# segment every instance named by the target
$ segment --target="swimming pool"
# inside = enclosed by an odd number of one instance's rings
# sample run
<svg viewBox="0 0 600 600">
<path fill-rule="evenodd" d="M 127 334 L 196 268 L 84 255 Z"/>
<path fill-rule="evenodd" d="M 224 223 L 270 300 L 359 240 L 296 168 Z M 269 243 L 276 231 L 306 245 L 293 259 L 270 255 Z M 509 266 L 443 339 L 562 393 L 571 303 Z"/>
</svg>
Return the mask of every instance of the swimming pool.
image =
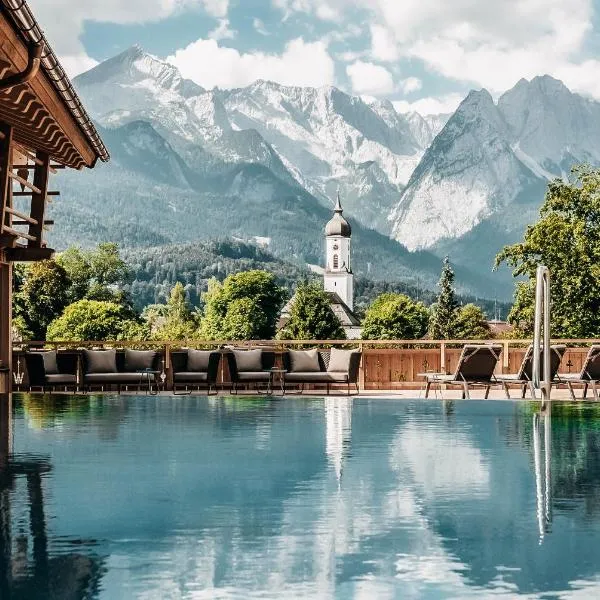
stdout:
<svg viewBox="0 0 600 600">
<path fill-rule="evenodd" d="M 389 400 L 360 398 L 296 399 L 107 396 L 46 398 L 15 395 L 11 433 L 12 452 L 0 473 L 0 597 L 34 600 L 51 598 L 152 599 L 188 598 L 341 599 L 541 597 L 587 598 L 600 596 L 600 405 L 554 403 L 551 417 L 537 417 L 538 404 L 530 402 Z"/>
</svg>

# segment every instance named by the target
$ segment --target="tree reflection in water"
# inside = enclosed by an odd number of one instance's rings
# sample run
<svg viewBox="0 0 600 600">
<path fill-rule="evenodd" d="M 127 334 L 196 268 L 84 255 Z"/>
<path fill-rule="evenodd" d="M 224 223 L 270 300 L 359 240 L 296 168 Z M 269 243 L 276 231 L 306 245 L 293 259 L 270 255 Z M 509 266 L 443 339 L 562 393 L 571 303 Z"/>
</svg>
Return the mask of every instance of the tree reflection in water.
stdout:
<svg viewBox="0 0 600 600">
<path fill-rule="evenodd" d="M 101 578 L 104 572 L 103 559 L 95 555 L 70 552 L 51 557 L 49 553 L 43 490 L 43 479 L 51 473 L 51 465 L 48 457 L 28 456 L 21 458 L 11 454 L 11 437 L 12 409 L 11 396 L 0 394 L 0 598 L 8 600 L 89 600 L 99 596 Z M 17 525 L 17 521 L 12 513 L 12 505 L 21 485 L 25 482 L 28 496 L 29 520 L 29 533 Z"/>
</svg>

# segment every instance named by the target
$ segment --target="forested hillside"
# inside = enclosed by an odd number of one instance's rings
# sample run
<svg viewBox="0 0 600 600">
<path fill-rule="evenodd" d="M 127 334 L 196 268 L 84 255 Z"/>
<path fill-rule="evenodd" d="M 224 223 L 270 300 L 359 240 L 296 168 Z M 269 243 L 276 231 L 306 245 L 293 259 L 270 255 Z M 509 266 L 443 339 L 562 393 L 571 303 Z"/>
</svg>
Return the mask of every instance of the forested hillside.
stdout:
<svg viewBox="0 0 600 600">
<path fill-rule="evenodd" d="M 126 288 L 130 293 L 136 307 L 140 310 L 146 305 L 166 302 L 173 287 L 178 280 L 183 284 L 190 302 L 196 306 L 201 305 L 201 295 L 207 288 L 209 279 L 214 277 L 221 281 L 229 274 L 256 269 L 265 270 L 274 274 L 280 284 L 291 294 L 299 282 L 306 279 L 321 279 L 306 267 L 280 260 L 259 246 L 234 240 L 223 239 L 214 241 L 146 248 L 130 248 L 122 251 L 123 258 L 130 265 L 133 280 Z M 376 296 L 384 292 L 398 292 L 403 293 L 430 305 L 435 299 L 434 291 L 396 281 L 384 282 L 371 280 L 364 277 L 357 277 L 355 281 L 355 305 L 357 312 L 362 313 Z M 461 303 L 474 302 L 481 306 L 490 318 L 494 316 L 495 309 L 493 301 L 480 299 L 472 296 L 460 296 Z M 505 316 L 509 305 L 497 304 L 500 315 Z"/>
</svg>

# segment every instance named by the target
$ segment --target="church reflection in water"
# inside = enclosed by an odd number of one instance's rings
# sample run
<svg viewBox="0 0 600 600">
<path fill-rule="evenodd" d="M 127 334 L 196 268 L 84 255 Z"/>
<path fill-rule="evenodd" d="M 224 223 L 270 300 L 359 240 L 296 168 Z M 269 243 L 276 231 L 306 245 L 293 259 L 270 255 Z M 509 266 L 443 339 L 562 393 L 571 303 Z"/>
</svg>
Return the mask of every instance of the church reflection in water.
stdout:
<svg viewBox="0 0 600 600">
<path fill-rule="evenodd" d="M 98 598 L 100 580 L 103 573 L 103 560 L 99 557 L 76 552 L 57 552 L 55 556 L 50 557 L 47 530 L 47 519 L 44 504 L 43 480 L 53 469 L 48 457 L 25 455 L 21 457 L 12 454 L 12 398 L 7 395 L 0 395 L 0 598 L 8 600 L 72 600 Z M 22 498 L 26 493 L 28 512 L 25 516 L 12 514 L 25 504 Z M 77 540 L 71 540 L 70 544 L 77 545 Z"/>
</svg>

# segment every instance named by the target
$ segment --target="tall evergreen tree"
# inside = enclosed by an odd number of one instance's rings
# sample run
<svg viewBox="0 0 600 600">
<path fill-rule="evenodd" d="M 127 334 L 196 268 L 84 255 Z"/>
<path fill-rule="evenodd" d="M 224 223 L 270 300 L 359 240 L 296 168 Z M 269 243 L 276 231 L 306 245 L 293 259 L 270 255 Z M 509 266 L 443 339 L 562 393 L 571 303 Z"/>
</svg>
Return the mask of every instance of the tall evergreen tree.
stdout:
<svg viewBox="0 0 600 600">
<path fill-rule="evenodd" d="M 438 285 L 440 291 L 436 303 L 433 305 L 429 328 L 429 335 L 434 339 L 452 339 L 455 334 L 456 315 L 458 306 L 454 285 L 455 274 L 450 264 L 449 257 L 446 256 L 443 262 L 443 266 L 440 279 Z"/>
</svg>

